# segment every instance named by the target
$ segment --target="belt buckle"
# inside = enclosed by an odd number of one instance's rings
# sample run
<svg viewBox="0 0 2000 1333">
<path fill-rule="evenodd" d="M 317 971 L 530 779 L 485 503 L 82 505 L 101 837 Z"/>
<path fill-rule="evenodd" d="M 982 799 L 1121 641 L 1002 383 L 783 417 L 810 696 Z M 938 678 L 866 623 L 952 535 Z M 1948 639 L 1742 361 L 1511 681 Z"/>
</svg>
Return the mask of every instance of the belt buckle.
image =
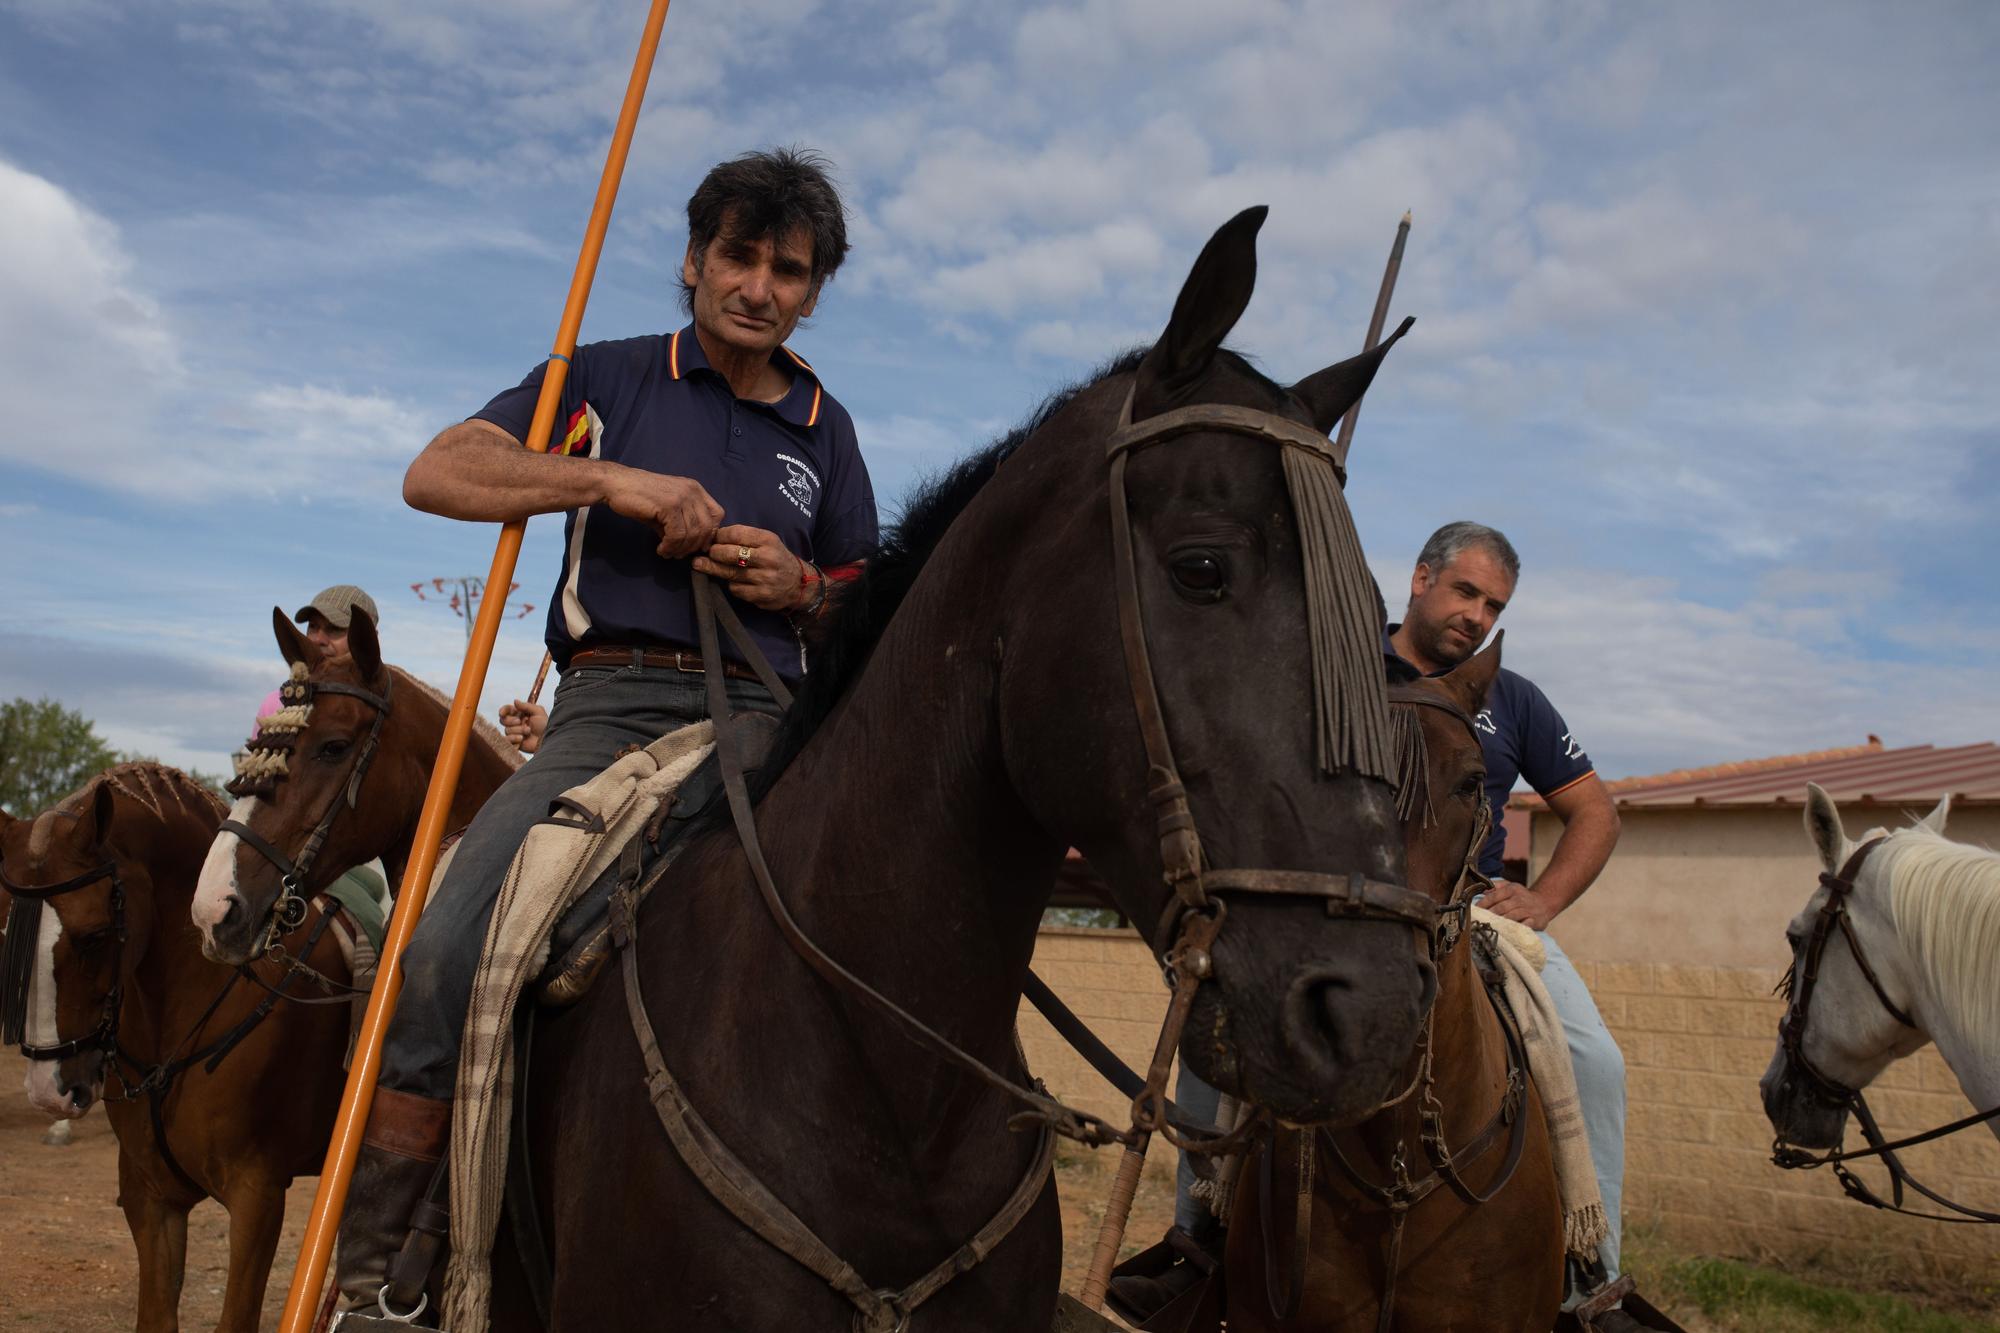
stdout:
<svg viewBox="0 0 2000 1333">
<path fill-rule="evenodd" d="M 684 650 L 677 650 L 674 655 L 674 664 L 676 669 L 684 673 L 695 674 L 705 674 L 705 664 L 699 655 L 693 655 L 693 665 L 689 664 L 690 654 Z"/>
</svg>

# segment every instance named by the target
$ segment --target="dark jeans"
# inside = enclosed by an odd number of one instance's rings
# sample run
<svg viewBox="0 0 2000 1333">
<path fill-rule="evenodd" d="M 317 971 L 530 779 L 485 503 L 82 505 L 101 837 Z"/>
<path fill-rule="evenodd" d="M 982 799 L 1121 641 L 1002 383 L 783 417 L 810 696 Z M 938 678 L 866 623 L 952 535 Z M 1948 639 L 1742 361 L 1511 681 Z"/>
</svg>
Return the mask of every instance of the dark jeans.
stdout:
<svg viewBox="0 0 2000 1333">
<path fill-rule="evenodd" d="M 385 1040 L 380 1085 L 439 1100 L 452 1098 L 463 1028 L 488 922 L 509 865 L 530 827 L 548 815 L 554 797 L 597 776 L 626 746 L 643 745 L 708 717 L 703 677 L 668 668 L 590 667 L 565 672 L 555 693 L 549 723 L 538 753 L 500 787 L 480 810 L 457 847 L 445 878 L 434 890 L 403 957 L 404 986 Z M 732 711 L 779 712 L 776 703 L 759 683 L 731 679 L 726 683 Z"/>
</svg>

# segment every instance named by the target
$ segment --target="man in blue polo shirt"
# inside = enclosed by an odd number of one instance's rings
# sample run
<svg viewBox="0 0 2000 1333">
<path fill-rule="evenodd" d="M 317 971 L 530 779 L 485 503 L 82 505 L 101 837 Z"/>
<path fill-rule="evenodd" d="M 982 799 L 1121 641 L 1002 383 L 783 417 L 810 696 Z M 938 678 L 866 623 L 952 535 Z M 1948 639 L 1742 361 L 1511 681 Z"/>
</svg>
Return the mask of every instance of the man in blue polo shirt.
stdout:
<svg viewBox="0 0 2000 1333">
<path fill-rule="evenodd" d="M 1615 806 L 1584 751 L 1556 709 L 1531 681 L 1503 667 L 1476 722 L 1484 755 L 1493 826 L 1478 866 L 1494 883 L 1480 905 L 1539 931 L 1589 887 L 1610 857 L 1620 829 Z M 1391 668 L 1429 676 L 1445 673 L 1477 653 L 1513 594 L 1519 575 L 1519 557 L 1503 533 L 1480 524 L 1456 521 L 1441 528 L 1426 541 L 1413 572 L 1404 620 L 1386 627 L 1383 650 Z M 1625 1105 L 1624 1061 L 1575 968 L 1552 936 L 1542 933 L 1547 959 L 1542 976 L 1566 1028 L 1594 1165 L 1611 1230 L 1599 1252 L 1611 1276 L 1618 1275 Z M 1541 794 L 1565 825 L 1547 865 L 1531 886 L 1503 878 L 1503 808 L 1519 779 Z M 1165 1243 L 1182 1254 L 1202 1250 L 1219 1255 L 1221 1226 L 1190 1191 L 1196 1175 L 1184 1154 L 1178 1173 L 1175 1231 Z M 1125 1311 L 1147 1317 L 1199 1280 L 1200 1264 L 1189 1259 L 1157 1276 L 1117 1278 L 1113 1289 Z M 1214 1119 L 1220 1095 L 1183 1067 L 1176 1085 L 1175 1100 L 1200 1119 Z M 1607 1328 L 1630 1318 L 1616 1310 Z"/>
<path fill-rule="evenodd" d="M 529 826 L 547 815 L 553 797 L 602 771 L 619 753 L 707 717 L 689 570 L 715 577 L 739 601 L 742 620 L 778 673 L 794 683 L 808 668 L 807 625 L 827 607 L 830 589 L 855 573 L 878 539 L 874 495 L 849 416 L 785 340 L 813 308 L 847 251 L 843 206 L 819 156 L 805 151 L 751 153 L 713 168 L 690 199 L 681 302 L 693 321 L 676 332 L 587 345 L 575 350 L 548 454 L 523 449 L 545 367 L 433 440 L 407 470 L 404 497 L 413 507 L 465 521 L 513 521 L 548 512 L 566 514 L 563 559 L 549 603 L 546 640 L 561 677 L 536 755 L 486 803 L 465 834 L 404 955 L 404 992 L 384 1044 L 381 1074 L 341 1231 L 337 1281 L 347 1306 L 374 1309 L 387 1267 L 447 1142 L 459 1044 L 483 936 L 506 869 Z M 726 689 L 733 708 L 776 713 L 776 704 L 725 638 Z"/>
<path fill-rule="evenodd" d="M 1494 820 L 1478 866 L 1494 883 L 1480 905 L 1541 932 L 1588 888 L 1608 861 L 1618 838 L 1620 821 L 1611 797 L 1573 733 L 1541 690 L 1528 679 L 1502 666 L 1485 707 L 1475 718 L 1487 769 L 1486 789 Z M 1388 627 L 1384 654 L 1422 675 L 1446 673 L 1478 652 L 1513 595 L 1520 571 L 1519 557 L 1503 533 L 1463 520 L 1442 526 L 1426 541 L 1411 577 L 1409 602 L 1402 623 Z M 1583 1117 L 1611 1232 L 1599 1250 L 1611 1277 L 1619 1273 L 1625 1095 L 1624 1060 L 1575 968 L 1554 938 L 1541 933 L 1548 960 L 1541 974 L 1568 1035 Z M 1529 885 L 1504 879 L 1502 814 L 1511 791 L 1521 779 L 1543 797 L 1564 826 L 1541 874 Z"/>
</svg>

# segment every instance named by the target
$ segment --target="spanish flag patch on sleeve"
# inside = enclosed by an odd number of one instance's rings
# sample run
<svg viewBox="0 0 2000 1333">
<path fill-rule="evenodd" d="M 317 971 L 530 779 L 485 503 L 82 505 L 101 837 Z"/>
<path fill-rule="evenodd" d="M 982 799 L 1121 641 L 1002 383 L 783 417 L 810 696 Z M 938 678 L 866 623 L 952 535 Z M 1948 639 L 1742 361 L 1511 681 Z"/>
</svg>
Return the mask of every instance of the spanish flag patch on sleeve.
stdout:
<svg viewBox="0 0 2000 1333">
<path fill-rule="evenodd" d="M 598 452 L 597 446 L 602 433 L 602 422 L 588 402 L 570 416 L 561 438 L 548 452 L 565 456 L 596 457 Z"/>
</svg>

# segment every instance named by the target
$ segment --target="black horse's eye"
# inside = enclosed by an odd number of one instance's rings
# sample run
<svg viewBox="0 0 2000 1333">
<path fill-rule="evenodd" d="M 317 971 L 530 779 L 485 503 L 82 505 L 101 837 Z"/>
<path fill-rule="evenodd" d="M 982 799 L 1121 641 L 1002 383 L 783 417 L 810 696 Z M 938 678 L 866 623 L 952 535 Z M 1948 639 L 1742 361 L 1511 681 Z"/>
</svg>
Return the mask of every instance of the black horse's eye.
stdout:
<svg viewBox="0 0 2000 1333">
<path fill-rule="evenodd" d="M 1175 583 L 1183 593 L 1196 600 L 1213 601 L 1222 598 L 1227 586 L 1227 570 L 1220 556 L 1212 550 L 1196 549 L 1177 553 L 1172 557 L 1170 567 Z"/>
<path fill-rule="evenodd" d="M 341 758 L 351 747 L 351 742 L 341 738 L 334 738 L 321 743 L 315 752 L 315 758 L 323 762 L 334 762 Z"/>
<path fill-rule="evenodd" d="M 80 952 L 93 955 L 101 953 L 117 942 L 118 934 L 116 928 L 107 928 L 92 932 L 82 937 L 75 944 Z"/>
<path fill-rule="evenodd" d="M 1460 784 L 1457 794 L 1463 797 L 1483 796 L 1486 779 L 1484 772 L 1475 771 L 1467 774 Z"/>
</svg>

